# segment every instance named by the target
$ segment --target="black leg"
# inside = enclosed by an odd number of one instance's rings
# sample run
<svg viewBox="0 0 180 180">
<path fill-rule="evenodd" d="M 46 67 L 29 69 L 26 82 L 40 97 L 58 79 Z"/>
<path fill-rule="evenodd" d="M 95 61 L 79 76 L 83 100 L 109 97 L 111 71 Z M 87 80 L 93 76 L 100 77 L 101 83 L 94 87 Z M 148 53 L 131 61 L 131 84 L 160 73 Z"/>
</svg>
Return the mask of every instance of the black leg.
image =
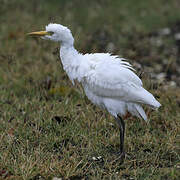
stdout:
<svg viewBox="0 0 180 180">
<path fill-rule="evenodd" d="M 124 140 L 125 128 L 125 124 L 123 119 L 119 116 L 118 117 L 118 118 L 120 122 L 120 128 L 119 126 L 120 130 L 120 152 L 121 154 L 124 153 Z"/>
<path fill-rule="evenodd" d="M 119 117 L 115 118 L 118 124 L 120 132 L 120 155 L 124 155 L 124 140 L 125 128 L 125 124 L 122 118 L 118 115 L 118 116 Z"/>
</svg>

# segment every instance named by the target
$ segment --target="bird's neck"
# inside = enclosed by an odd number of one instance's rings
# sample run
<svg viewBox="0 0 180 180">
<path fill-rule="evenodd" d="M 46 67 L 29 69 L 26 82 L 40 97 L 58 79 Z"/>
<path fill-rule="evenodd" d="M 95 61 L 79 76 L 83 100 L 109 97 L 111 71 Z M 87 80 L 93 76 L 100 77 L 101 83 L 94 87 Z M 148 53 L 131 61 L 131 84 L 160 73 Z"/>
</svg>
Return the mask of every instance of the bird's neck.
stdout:
<svg viewBox="0 0 180 180">
<path fill-rule="evenodd" d="M 68 75 L 71 81 L 74 82 L 73 80 L 76 79 L 80 76 L 79 73 L 81 67 L 79 66 L 81 66 L 82 54 L 78 53 L 78 52 L 74 47 L 73 45 L 65 44 L 61 44 L 60 52 L 60 56 L 63 66 L 64 69 Z"/>
</svg>

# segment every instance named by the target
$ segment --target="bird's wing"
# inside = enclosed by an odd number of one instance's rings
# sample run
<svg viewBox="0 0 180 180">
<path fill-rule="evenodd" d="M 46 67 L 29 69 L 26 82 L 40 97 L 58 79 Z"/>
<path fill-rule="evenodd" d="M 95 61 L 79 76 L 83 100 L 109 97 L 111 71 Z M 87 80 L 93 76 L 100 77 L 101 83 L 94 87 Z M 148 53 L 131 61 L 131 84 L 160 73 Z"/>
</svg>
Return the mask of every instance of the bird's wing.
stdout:
<svg viewBox="0 0 180 180">
<path fill-rule="evenodd" d="M 90 62 L 92 63 L 92 67 L 90 71 L 87 74 L 85 78 L 86 84 L 87 84 L 87 88 L 93 92 L 95 94 L 99 96 L 104 97 L 118 98 L 122 100 L 127 101 L 143 103 L 142 96 L 145 95 L 145 97 L 147 92 L 142 86 L 142 82 L 138 76 L 131 70 L 132 68 L 128 62 L 124 61 L 123 61 L 115 56 L 110 56 L 109 54 L 109 57 L 100 61 L 96 60 L 92 61 L 91 59 Z M 95 54 L 97 55 L 93 57 L 95 58 L 100 58 L 101 54 Z"/>
</svg>

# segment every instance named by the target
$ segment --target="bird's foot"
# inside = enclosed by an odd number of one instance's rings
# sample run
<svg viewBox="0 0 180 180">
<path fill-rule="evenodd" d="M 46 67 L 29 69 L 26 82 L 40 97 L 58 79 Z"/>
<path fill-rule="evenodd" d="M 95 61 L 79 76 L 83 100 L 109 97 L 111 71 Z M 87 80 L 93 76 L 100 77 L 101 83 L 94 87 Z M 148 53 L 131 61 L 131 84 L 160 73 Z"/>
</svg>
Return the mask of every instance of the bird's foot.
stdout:
<svg viewBox="0 0 180 180">
<path fill-rule="evenodd" d="M 125 157 L 125 152 L 123 151 L 121 152 L 120 150 L 118 153 L 117 151 L 117 156 L 119 156 L 119 159 L 124 159 Z"/>
<path fill-rule="evenodd" d="M 125 157 L 125 153 L 123 150 L 122 152 L 120 151 L 118 152 L 115 153 L 116 158 L 112 161 L 117 162 L 117 161 L 120 162 L 120 164 L 123 164 Z"/>
</svg>

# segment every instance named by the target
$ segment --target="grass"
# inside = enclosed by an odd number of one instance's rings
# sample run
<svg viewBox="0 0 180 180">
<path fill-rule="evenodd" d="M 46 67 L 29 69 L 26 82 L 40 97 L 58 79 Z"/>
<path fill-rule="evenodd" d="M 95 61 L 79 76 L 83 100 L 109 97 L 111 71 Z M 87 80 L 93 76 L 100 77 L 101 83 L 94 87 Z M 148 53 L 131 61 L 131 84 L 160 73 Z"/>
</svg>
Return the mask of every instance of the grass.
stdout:
<svg viewBox="0 0 180 180">
<path fill-rule="evenodd" d="M 161 29 L 169 27 L 172 31 L 179 19 L 179 0 L 172 0 L 167 4 L 162 0 L 153 0 L 148 3 L 142 0 L 134 2 L 130 1 L 93 1 L 89 2 L 83 1 L 45 1 L 41 0 L 28 2 L 11 0 L 13 1 L 2 1 L 0 8 L 0 42 L 0 131 L 0 179 L 50 179 L 57 177 L 64 179 L 143 179 L 179 179 L 180 158 L 179 149 L 180 115 L 180 93 L 178 75 L 178 47 L 172 33 L 168 36 L 160 36 L 156 34 Z M 76 40 L 76 47 L 82 52 L 101 52 L 108 51 L 109 43 L 113 44 L 112 52 L 131 59 L 131 64 L 142 64 L 137 73 L 144 72 L 142 76 L 145 87 L 153 93 L 163 105 L 158 112 L 145 108 L 149 118 L 149 124 L 134 117 L 126 119 L 126 133 L 125 146 L 127 154 L 125 162 L 121 165 L 115 153 L 119 146 L 119 133 L 112 116 L 90 103 L 78 83 L 74 88 L 62 68 L 58 55 L 58 45 L 54 43 L 25 37 L 25 33 L 43 29 L 51 20 L 61 23 L 71 28 Z M 153 77 L 153 73 L 157 75 L 162 72 L 166 74 L 166 78 L 163 82 Z M 157 40 L 162 40 L 162 45 L 158 46 L 152 43 Z M 172 82 L 176 82 L 176 86 L 168 86 Z"/>
</svg>

